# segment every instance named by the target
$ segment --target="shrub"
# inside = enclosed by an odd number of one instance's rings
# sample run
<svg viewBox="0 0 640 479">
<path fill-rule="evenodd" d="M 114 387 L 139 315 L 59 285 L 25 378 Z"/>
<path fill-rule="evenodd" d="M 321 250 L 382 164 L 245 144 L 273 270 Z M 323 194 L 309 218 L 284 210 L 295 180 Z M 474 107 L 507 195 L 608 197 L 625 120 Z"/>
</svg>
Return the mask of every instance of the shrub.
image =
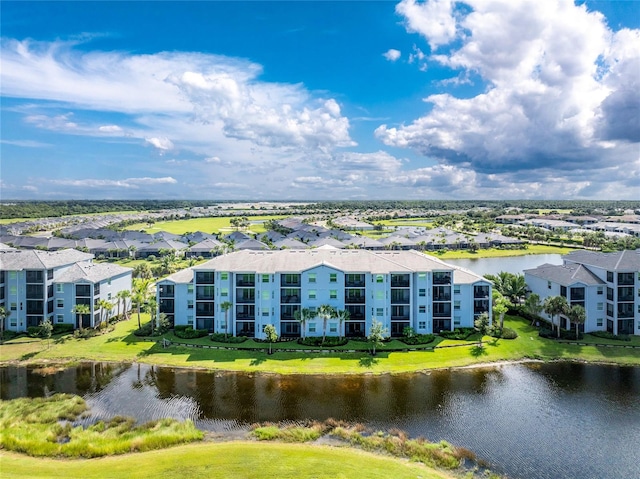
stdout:
<svg viewBox="0 0 640 479">
<path fill-rule="evenodd" d="M 203 337 L 208 335 L 208 330 L 204 329 L 194 329 L 190 326 L 186 326 L 188 327 L 178 329 L 178 326 L 174 330 L 174 334 L 178 337 L 184 339 L 191 339 Z"/>
<path fill-rule="evenodd" d="M 539 336 L 544 338 L 553 339 L 558 339 L 557 334 L 557 330 L 552 330 L 547 328 L 543 328 L 539 330 Z M 570 331 L 561 329 L 560 335 L 559 339 L 570 340 L 576 340 L 575 334 L 575 330 Z M 579 339 L 583 338 L 584 336 L 581 332 L 579 335 Z"/>
<path fill-rule="evenodd" d="M 400 342 L 401 341 L 408 345 L 414 345 L 427 344 L 433 342 L 435 338 L 435 334 L 416 334 L 412 336 L 400 338 Z"/>
<path fill-rule="evenodd" d="M 442 331 L 438 334 L 446 339 L 461 340 L 465 340 L 475 332 L 474 328 L 470 328 L 464 327 L 466 328 L 456 328 L 452 331 Z"/>
<path fill-rule="evenodd" d="M 629 341 L 631 340 L 630 336 L 626 335 L 616 335 L 607 331 L 594 331 L 588 334 L 590 334 L 590 335 L 601 338 L 614 340 L 625 341 Z"/>
<path fill-rule="evenodd" d="M 100 331 L 96 329 L 90 328 L 85 328 L 82 330 L 78 329 L 74 330 L 73 334 L 75 338 L 82 339 L 87 339 L 93 337 L 94 337 L 100 334 Z"/>
<path fill-rule="evenodd" d="M 502 331 L 501 338 L 504 339 L 515 339 L 519 336 L 518 335 L 516 331 L 510 328 L 506 327 L 504 327 Z"/>
<path fill-rule="evenodd" d="M 9 340 L 24 334 L 19 332 L 9 330 L 5 330 L 3 333 L 1 340 L 5 341 Z"/>
<path fill-rule="evenodd" d="M 27 334 L 29 337 L 36 338 L 41 337 L 41 328 L 38 326 L 31 326 L 27 327 Z"/>
<path fill-rule="evenodd" d="M 225 338 L 225 333 L 213 333 L 210 337 L 211 341 L 218 342 L 236 344 L 242 343 L 246 341 L 247 337 L 240 336 L 240 337 L 229 335 Z"/>
<path fill-rule="evenodd" d="M 73 324 L 65 323 L 58 323 L 53 325 L 53 329 L 52 334 L 59 334 L 72 332 L 74 330 L 74 326 Z"/>
<path fill-rule="evenodd" d="M 315 337 L 311 337 L 299 338 L 297 342 L 302 345 L 316 347 L 333 347 L 346 345 L 348 342 L 348 338 L 342 338 L 331 336 L 325 338 L 324 343 L 322 337 Z"/>
</svg>

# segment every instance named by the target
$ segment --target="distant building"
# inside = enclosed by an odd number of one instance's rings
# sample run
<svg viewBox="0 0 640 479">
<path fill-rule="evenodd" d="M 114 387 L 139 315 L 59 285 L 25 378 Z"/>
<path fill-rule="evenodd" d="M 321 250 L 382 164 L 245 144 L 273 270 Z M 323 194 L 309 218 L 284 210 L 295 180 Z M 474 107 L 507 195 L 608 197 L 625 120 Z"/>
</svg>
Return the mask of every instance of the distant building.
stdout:
<svg viewBox="0 0 640 479">
<path fill-rule="evenodd" d="M 231 306 L 227 313 L 231 334 L 262 338 L 264 325 L 274 324 L 280 336 L 289 337 L 323 335 L 323 323 L 318 317 L 306 322 L 304 332 L 295 317 L 295 312 L 305 307 L 317 312 L 321 305 L 328 304 L 339 310 L 349 311 L 350 319 L 342 324 L 336 319 L 329 320 L 326 335 L 355 337 L 368 335 L 373 319 L 381 321 L 391 336 L 401 336 L 405 327 L 412 327 L 417 333 L 428 333 L 473 326 L 475 317 L 485 311 L 490 314 L 491 282 L 476 274 L 415 251 L 372 251 L 324 247 L 311 250 L 239 251 L 217 257 L 205 263 L 176 273 L 157 282 L 158 309 L 177 325 L 188 325 L 213 332 L 225 332 L 227 322 L 222 305 L 229 302 Z"/>
<path fill-rule="evenodd" d="M 38 326 L 46 317 L 54 324 L 65 323 L 77 325 L 79 319 L 72 311 L 76 304 L 87 304 L 90 308 L 90 314 L 83 317 L 84 327 L 92 327 L 98 324 L 100 311 L 97 301 L 104 299 L 115 303 L 119 290 L 131 290 L 132 269 L 113 264 L 93 264 L 94 255 L 70 249 L 53 252 L 30 250 L 0 252 L 0 302 L 10 313 L 5 325 L 6 329 L 19 332 L 24 331 L 31 326 Z M 111 315 L 117 311 L 117 305 L 114 304 Z"/>
</svg>

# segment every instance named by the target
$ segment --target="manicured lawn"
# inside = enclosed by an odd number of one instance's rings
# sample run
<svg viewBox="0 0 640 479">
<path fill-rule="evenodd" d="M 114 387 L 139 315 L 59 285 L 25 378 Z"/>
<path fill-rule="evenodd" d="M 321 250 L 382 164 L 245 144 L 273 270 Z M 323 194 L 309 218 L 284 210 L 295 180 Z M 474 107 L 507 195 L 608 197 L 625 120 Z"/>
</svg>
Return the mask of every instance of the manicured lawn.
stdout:
<svg viewBox="0 0 640 479">
<path fill-rule="evenodd" d="M 449 259 L 464 259 L 500 257 L 517 256 L 536 254 L 566 254 L 575 250 L 574 248 L 560 247 L 541 245 L 528 245 L 526 249 L 501 249 L 497 248 L 481 249 L 474 253 L 465 250 L 457 251 L 449 251 L 439 254 L 425 250 L 425 253 L 435 256 L 444 260 Z"/>
<path fill-rule="evenodd" d="M 151 234 L 163 231 L 180 235 L 189 232 L 201 231 L 207 233 L 218 233 L 222 230 L 223 233 L 231 233 L 236 229 L 231 226 L 230 221 L 232 217 L 209 217 L 207 218 L 198 218 L 170 221 L 157 222 L 152 224 L 144 223 L 137 223 L 129 226 L 125 229 L 138 231 L 142 230 Z M 252 216 L 248 217 L 250 224 L 249 229 L 251 232 L 259 234 L 265 232 L 262 222 L 273 219 L 280 219 L 288 217 L 288 215 L 264 215 L 262 216 Z M 257 221 L 261 223 L 256 224 L 252 223 Z"/>
<path fill-rule="evenodd" d="M 69 335 L 56 339 L 48 349 L 45 341 L 22 338 L 9 341 L 0 347 L 0 361 L 27 360 L 32 362 L 78 360 L 139 362 L 182 367 L 193 367 L 220 370 L 257 372 L 261 371 L 285 374 L 326 374 L 401 373 L 430 369 L 466 366 L 490 362 L 529 359 L 553 360 L 560 359 L 574 359 L 595 362 L 640 365 L 640 350 L 611 347 L 572 345 L 538 337 L 537 330 L 526 321 L 516 317 L 506 317 L 505 325 L 517 331 L 519 336 L 516 340 L 496 340 L 486 337 L 483 348 L 477 347 L 477 343 L 438 339 L 438 346 L 457 344 L 462 346 L 431 350 L 391 352 L 382 347 L 374 357 L 365 351 L 351 352 L 278 352 L 277 347 L 292 346 L 291 342 L 274 344 L 274 354 L 266 354 L 268 343 L 257 344 L 261 350 L 219 350 L 178 346 L 164 348 L 159 344 L 136 337 L 131 332 L 138 327 L 135 315 L 131 320 L 118 323 L 113 331 L 107 334 L 84 340 L 75 339 Z M 598 338 L 593 342 L 626 345 L 640 345 L 640 338 L 636 336 L 631 342 L 612 342 Z M 208 345 L 214 345 L 207 337 L 192 342 Z M 396 340 L 395 345 L 402 344 Z"/>
<path fill-rule="evenodd" d="M 81 478 L 86 479 L 119 478 L 199 478 L 222 479 L 232 478 L 255 479 L 297 479 L 301 478 L 330 479 L 417 479 L 453 478 L 452 476 L 421 465 L 389 457 L 384 457 L 353 449 L 301 444 L 244 442 L 194 444 L 156 451 L 86 460 L 72 460 L 38 459 L 11 453 L 0 452 L 0 462 L 2 466 L 2 477 L 6 479 L 21 478 Z"/>
</svg>

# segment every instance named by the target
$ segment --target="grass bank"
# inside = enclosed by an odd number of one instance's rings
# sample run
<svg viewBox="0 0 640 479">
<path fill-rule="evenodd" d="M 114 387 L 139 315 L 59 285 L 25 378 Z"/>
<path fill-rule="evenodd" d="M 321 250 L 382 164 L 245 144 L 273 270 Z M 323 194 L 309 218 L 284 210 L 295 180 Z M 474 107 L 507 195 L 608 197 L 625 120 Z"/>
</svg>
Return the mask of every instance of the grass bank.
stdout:
<svg viewBox="0 0 640 479">
<path fill-rule="evenodd" d="M 353 449 L 301 444 L 243 442 L 211 443 L 180 446 L 163 450 L 89 460 L 61 460 L 36 458 L 0 451 L 3 479 L 25 478 L 38 479 L 81 477 L 85 479 L 108 479 L 161 477 L 165 479 L 199 478 L 220 479 L 234 478 L 253 479 L 271 478 L 286 479 L 312 478 L 319 479 L 414 479 L 418 477 L 425 479 L 453 479 L 453 475 L 431 469 L 422 465 Z"/>
<path fill-rule="evenodd" d="M 439 340 L 436 350 L 408 350 L 391 352 L 382 347 L 374 357 L 365 351 L 347 352 L 279 352 L 277 348 L 288 344 L 275 343 L 274 355 L 265 353 L 268 345 L 263 343 L 258 350 L 207 349 L 195 347 L 173 346 L 164 349 L 161 344 L 132 335 L 138 322 L 134 319 L 117 323 L 111 332 L 88 339 L 76 339 L 69 335 L 55 338 L 49 348 L 44 340 L 20 337 L 0 345 L 0 362 L 39 363 L 61 363 L 86 360 L 123 362 L 141 362 L 150 364 L 232 371 L 265 372 L 284 374 L 375 374 L 412 372 L 433 369 L 469 366 L 495 362 L 533 359 L 546 360 L 575 360 L 626 365 L 640 365 L 640 350 L 607 346 L 612 345 L 640 345 L 640 337 L 634 335 L 631 342 L 620 342 L 587 336 L 579 345 L 563 343 L 539 337 L 535 328 L 522 318 L 507 316 L 504 324 L 518 332 L 518 338 L 513 340 L 485 338 L 484 347 L 480 348 L 472 341 Z M 214 345 L 207 337 L 192 341 L 196 344 Z M 461 347 L 444 348 L 451 345 L 458 345 Z"/>
</svg>

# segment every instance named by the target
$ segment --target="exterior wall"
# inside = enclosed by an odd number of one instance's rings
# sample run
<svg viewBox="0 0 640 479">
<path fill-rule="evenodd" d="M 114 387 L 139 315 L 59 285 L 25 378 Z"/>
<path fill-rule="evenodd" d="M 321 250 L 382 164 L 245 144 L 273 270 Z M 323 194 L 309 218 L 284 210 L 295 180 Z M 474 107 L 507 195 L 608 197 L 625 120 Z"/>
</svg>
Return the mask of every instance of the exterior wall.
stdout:
<svg viewBox="0 0 640 479">
<path fill-rule="evenodd" d="M 99 282 L 100 286 L 100 294 L 96 297 L 100 300 L 106 300 L 115 304 L 114 305 L 109 314 L 109 318 L 116 315 L 118 311 L 118 303 L 121 301 L 117 298 L 117 294 L 121 291 L 126 290 L 130 291 L 132 286 L 132 273 L 128 272 L 112 277 L 113 278 L 103 280 Z"/>
<path fill-rule="evenodd" d="M 61 323 L 77 325 L 77 322 L 72 310 L 75 304 L 75 289 L 73 283 L 57 283 L 54 286 L 54 324 L 61 324 Z"/>
</svg>

